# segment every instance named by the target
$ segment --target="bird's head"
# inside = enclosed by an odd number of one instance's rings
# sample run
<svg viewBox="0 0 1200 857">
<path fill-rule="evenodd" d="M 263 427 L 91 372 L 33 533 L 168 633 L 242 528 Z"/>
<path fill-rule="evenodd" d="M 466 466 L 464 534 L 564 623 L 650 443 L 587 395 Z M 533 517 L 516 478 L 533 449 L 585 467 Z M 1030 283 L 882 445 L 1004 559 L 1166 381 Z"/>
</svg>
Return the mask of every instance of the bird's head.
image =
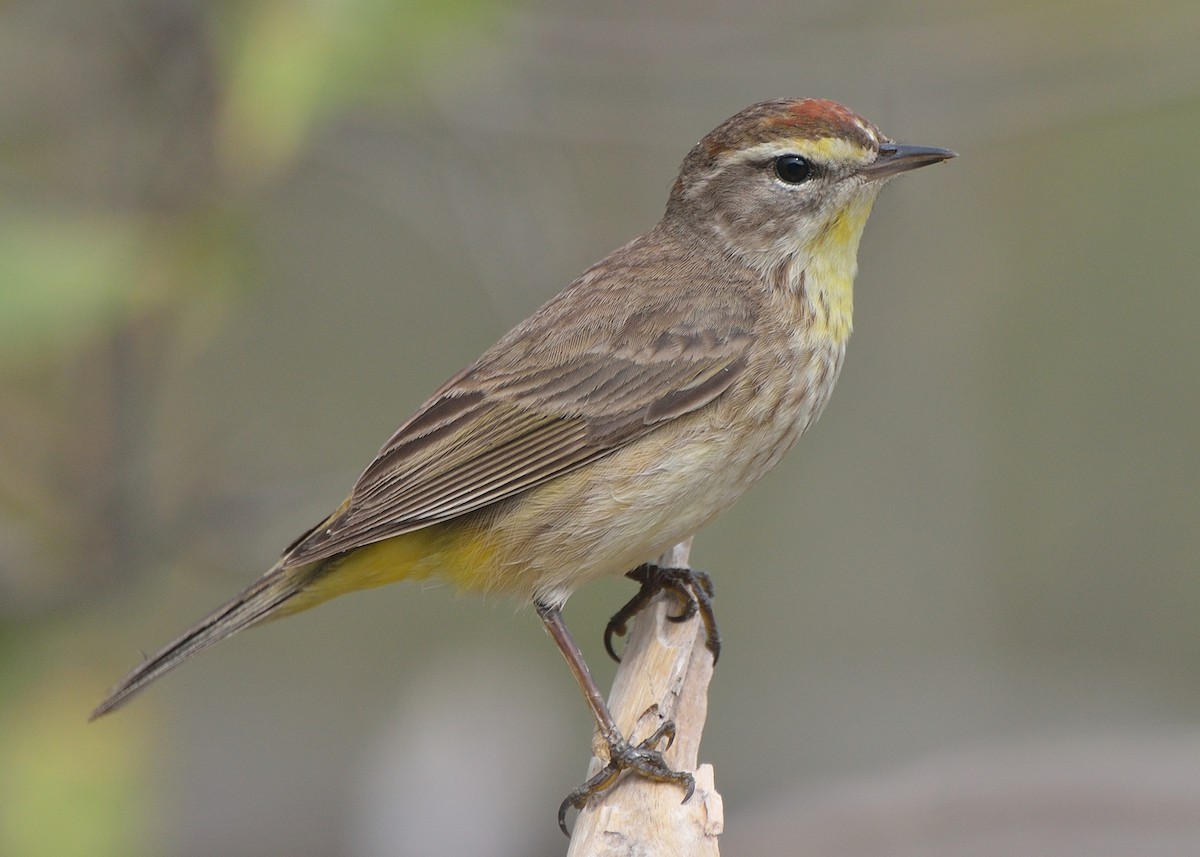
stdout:
<svg viewBox="0 0 1200 857">
<path fill-rule="evenodd" d="M 808 267 L 808 260 L 821 253 L 848 257 L 851 265 L 872 202 L 885 181 L 902 172 L 955 157 L 948 149 L 901 145 L 890 140 L 870 122 L 838 103 L 821 99 L 764 101 L 739 112 L 704 137 L 686 156 L 668 203 L 667 218 L 713 232 L 726 243 L 725 251 L 762 270 L 775 269 L 782 261 L 802 270 Z"/>
</svg>

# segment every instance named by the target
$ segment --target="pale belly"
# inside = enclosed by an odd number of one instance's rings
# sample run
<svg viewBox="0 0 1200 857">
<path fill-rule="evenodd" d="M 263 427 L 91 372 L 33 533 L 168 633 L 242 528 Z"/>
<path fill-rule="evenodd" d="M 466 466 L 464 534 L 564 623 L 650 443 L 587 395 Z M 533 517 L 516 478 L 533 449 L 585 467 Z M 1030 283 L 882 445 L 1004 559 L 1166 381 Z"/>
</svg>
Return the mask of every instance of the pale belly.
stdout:
<svg viewBox="0 0 1200 857">
<path fill-rule="evenodd" d="M 753 378 L 730 400 L 666 426 L 609 456 L 497 507 L 488 518 L 489 561 L 454 580 L 462 588 L 505 591 L 559 604 L 576 588 L 598 577 L 623 573 L 655 557 L 692 534 L 728 508 L 780 460 L 822 412 L 841 365 L 843 350 L 839 345 L 799 366 L 792 384 L 775 396 L 761 391 Z"/>
</svg>

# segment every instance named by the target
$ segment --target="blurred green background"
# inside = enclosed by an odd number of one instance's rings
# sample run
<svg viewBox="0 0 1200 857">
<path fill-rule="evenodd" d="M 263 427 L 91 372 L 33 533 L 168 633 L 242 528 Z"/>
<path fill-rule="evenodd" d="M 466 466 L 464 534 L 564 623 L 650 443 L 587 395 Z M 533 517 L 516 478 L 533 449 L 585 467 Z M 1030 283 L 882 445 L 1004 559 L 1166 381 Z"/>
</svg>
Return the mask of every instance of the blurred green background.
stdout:
<svg viewBox="0 0 1200 857">
<path fill-rule="evenodd" d="M 749 102 L 818 94 L 847 102 L 901 141 L 956 148 L 959 160 L 897 181 L 882 194 L 862 245 L 854 342 L 832 406 L 790 459 L 696 542 L 692 562 L 714 574 L 726 648 L 714 681 L 702 759 L 713 763 L 726 808 L 726 854 L 1200 854 L 1200 193 L 1200 6 L 1191 0 L 1121 2 L 634 2 L 21 0 L 0 6 L 0 849 L 1 857 L 560 855 L 553 809 L 584 772 L 591 723 L 562 662 L 530 610 L 414 585 L 371 591 L 235 639 L 192 662 L 120 714 L 88 726 L 84 717 L 118 675 L 269 566 L 284 545 L 335 505 L 387 435 L 440 383 L 590 263 L 656 222 L 682 155 L 705 132 Z M 578 593 L 566 614 L 604 685 L 613 675 L 598 644 L 604 620 L 633 588 L 617 579 Z"/>
</svg>

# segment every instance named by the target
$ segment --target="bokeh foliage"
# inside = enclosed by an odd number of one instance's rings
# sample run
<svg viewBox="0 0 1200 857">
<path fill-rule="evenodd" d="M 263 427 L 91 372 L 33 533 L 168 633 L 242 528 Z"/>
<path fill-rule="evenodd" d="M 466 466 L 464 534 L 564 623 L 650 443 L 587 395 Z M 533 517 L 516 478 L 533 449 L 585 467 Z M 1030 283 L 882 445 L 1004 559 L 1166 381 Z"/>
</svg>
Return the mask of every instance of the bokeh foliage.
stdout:
<svg viewBox="0 0 1200 857">
<path fill-rule="evenodd" d="M 195 508 L 238 502 L 236 497 L 210 496 L 203 454 L 162 447 L 181 367 L 208 347 L 228 314 L 251 295 L 258 281 L 253 223 L 280 178 L 287 176 L 329 116 L 367 106 L 395 110 L 419 97 L 412 79 L 469 52 L 495 22 L 498 5 L 490 0 L 186 3 L 145 0 L 100 0 L 96 2 L 12 3 L 0 10 L 0 277 L 0 725 L 0 855 L 152 854 L 152 825 L 145 824 L 146 722 L 136 716 L 110 730 L 82 732 L 79 722 L 112 664 L 78 663 L 71 646 L 90 648 L 69 627 L 90 627 L 90 610 L 151 572 L 161 574 L 191 551 L 207 525 L 194 519 Z"/>
</svg>

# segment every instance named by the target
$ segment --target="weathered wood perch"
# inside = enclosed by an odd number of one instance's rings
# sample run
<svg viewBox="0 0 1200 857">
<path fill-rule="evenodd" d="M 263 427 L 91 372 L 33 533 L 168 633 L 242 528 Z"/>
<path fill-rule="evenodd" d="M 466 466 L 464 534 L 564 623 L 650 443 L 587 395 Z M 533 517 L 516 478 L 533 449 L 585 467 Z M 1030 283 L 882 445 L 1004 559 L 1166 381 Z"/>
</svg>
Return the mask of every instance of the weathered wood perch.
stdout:
<svg viewBox="0 0 1200 857">
<path fill-rule="evenodd" d="M 718 857 L 718 837 L 723 829 L 723 804 L 715 789 L 713 769 L 709 763 L 698 767 L 698 752 L 707 709 L 707 689 L 713 672 L 712 653 L 706 648 L 704 626 L 697 618 L 678 624 L 665 618 L 680 609 L 676 597 L 661 593 L 636 617 L 607 703 L 622 733 L 635 745 L 656 730 L 664 718 L 674 719 L 677 732 L 673 746 L 663 756 L 669 767 L 695 774 L 695 792 L 687 804 L 680 804 L 684 792 L 675 785 L 652 782 L 636 775 L 624 774 L 612 788 L 591 800 L 576 818 L 567 857 Z M 690 539 L 663 555 L 658 564 L 673 567 L 688 567 Z M 604 763 L 594 757 L 587 776 L 595 774 Z M 603 743 L 596 741 L 593 749 L 603 752 Z"/>
</svg>

